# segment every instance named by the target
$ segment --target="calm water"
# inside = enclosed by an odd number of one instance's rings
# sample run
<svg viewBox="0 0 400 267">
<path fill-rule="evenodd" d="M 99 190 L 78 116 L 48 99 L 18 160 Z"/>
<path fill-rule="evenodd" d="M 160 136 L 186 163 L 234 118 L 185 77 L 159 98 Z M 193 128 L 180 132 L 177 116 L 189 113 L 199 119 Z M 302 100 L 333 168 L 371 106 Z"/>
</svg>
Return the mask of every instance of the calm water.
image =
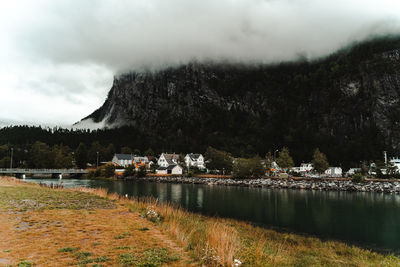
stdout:
<svg viewBox="0 0 400 267">
<path fill-rule="evenodd" d="M 176 203 L 188 210 L 209 215 L 216 215 L 222 217 L 229 217 L 248 221 L 270 227 L 274 227 L 291 231 L 310 234 L 323 238 L 342 240 L 358 245 L 382 251 L 400 253 L 400 196 L 376 193 L 352 192 L 325 192 L 301 190 L 285 190 L 239 187 L 212 186 L 185 184 L 175 184 L 127 181 L 78 180 L 72 179 L 65 179 L 61 181 L 65 187 L 72 187 L 81 186 L 106 188 L 112 192 L 137 197 L 149 196 L 157 198 L 162 202 L 167 201 Z M 29 181 L 51 183 L 59 183 L 57 179 L 25 179 Z"/>
</svg>

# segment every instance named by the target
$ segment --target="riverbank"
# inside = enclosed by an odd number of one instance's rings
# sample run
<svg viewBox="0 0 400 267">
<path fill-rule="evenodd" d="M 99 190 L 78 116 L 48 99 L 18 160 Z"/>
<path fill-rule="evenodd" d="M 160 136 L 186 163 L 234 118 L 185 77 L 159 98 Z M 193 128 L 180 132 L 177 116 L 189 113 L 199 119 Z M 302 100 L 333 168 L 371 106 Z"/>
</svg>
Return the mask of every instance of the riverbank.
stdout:
<svg viewBox="0 0 400 267">
<path fill-rule="evenodd" d="M 231 219 L 212 218 L 192 213 L 152 200 L 138 201 L 113 194 L 109 195 L 103 189 L 52 189 L 9 179 L 1 178 L 0 186 L 0 265 L 17 264 L 23 261 L 42 266 L 56 266 L 94 264 L 106 266 L 137 266 L 137 262 L 152 262 L 154 266 L 166 265 L 171 266 L 205 265 L 212 266 L 252 266 L 398 266 L 400 262 L 398 257 L 376 253 L 340 242 L 326 241 L 311 237 L 274 231 Z"/>
<path fill-rule="evenodd" d="M 256 187 L 276 189 L 301 189 L 308 190 L 331 191 L 349 191 L 372 192 L 396 194 L 400 194 L 400 181 L 389 180 L 387 181 L 367 180 L 362 183 L 356 183 L 348 179 L 343 178 L 331 179 L 326 179 L 310 178 L 306 179 L 300 178 L 271 178 L 249 179 L 231 179 L 191 177 L 177 176 L 148 176 L 139 178 L 135 177 L 129 177 L 125 179 L 163 183 L 176 183 L 199 184 L 211 185 L 232 186 L 239 186 Z"/>
</svg>

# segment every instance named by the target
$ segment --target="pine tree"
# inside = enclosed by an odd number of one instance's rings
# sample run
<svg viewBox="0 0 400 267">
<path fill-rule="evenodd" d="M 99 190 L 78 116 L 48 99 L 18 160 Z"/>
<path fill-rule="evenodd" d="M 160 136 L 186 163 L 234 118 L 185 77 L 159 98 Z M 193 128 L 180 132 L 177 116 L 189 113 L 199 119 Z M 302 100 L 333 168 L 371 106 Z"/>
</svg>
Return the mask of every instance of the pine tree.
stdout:
<svg viewBox="0 0 400 267">
<path fill-rule="evenodd" d="M 329 168 L 329 164 L 326 155 L 321 152 L 320 151 L 318 148 L 316 148 L 313 155 L 313 159 L 312 161 L 313 167 L 316 172 L 320 174 L 322 173 Z"/>
<path fill-rule="evenodd" d="M 78 168 L 86 168 L 88 153 L 86 145 L 84 143 L 80 143 L 78 147 L 75 152 L 75 161 Z"/>
<path fill-rule="evenodd" d="M 282 149 L 283 150 L 279 152 L 278 157 L 276 160 L 278 166 L 285 172 L 288 172 L 286 171 L 294 166 L 294 162 L 291 156 L 290 157 L 289 149 L 285 147 Z"/>
</svg>

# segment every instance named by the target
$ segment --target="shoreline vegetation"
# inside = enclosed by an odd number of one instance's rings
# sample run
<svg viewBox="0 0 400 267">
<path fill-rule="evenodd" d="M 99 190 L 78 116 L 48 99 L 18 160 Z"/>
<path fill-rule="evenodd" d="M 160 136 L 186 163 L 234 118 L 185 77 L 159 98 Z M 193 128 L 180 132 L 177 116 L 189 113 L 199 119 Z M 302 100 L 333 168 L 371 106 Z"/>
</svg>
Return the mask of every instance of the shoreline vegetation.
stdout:
<svg viewBox="0 0 400 267">
<path fill-rule="evenodd" d="M 108 194 L 105 189 L 80 188 L 72 189 L 59 188 L 53 189 L 35 184 L 22 182 L 18 179 L 1 177 L 0 185 L 0 265 L 27 266 L 39 265 L 44 266 L 64 265 L 87 266 L 216 266 L 400 266 L 400 259 L 393 255 L 384 255 L 336 241 L 322 241 L 318 238 L 286 233 L 254 226 L 248 223 L 235 220 L 212 217 L 191 213 L 169 204 L 162 204 L 153 199 L 132 199 L 115 194 Z"/>
</svg>

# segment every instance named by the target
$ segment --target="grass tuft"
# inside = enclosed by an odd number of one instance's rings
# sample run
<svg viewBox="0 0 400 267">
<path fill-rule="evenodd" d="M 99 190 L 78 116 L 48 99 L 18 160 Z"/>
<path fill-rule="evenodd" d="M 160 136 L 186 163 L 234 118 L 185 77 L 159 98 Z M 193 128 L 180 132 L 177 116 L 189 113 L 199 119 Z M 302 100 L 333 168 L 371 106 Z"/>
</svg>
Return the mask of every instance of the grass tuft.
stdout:
<svg viewBox="0 0 400 267">
<path fill-rule="evenodd" d="M 29 267 L 33 266 L 33 263 L 28 261 L 22 261 L 16 266 L 21 267 Z"/>
<path fill-rule="evenodd" d="M 127 253 L 119 255 L 119 264 L 122 266 L 160 266 L 165 263 L 175 262 L 181 258 L 177 255 L 170 255 L 167 249 L 163 248 L 152 248 L 154 249 L 149 249 L 140 254 Z"/>
<path fill-rule="evenodd" d="M 121 235 L 113 237 L 115 238 L 113 239 L 123 239 L 127 237 L 127 236 L 131 236 L 131 234 L 129 233 L 122 233 Z"/>
<path fill-rule="evenodd" d="M 78 248 L 68 247 L 64 247 L 66 248 L 62 248 L 58 250 L 59 253 L 72 252 L 76 251 L 77 249 L 78 251 Z"/>
<path fill-rule="evenodd" d="M 86 259 L 91 256 L 94 255 L 90 252 L 77 252 L 75 255 L 76 259 L 78 260 L 82 260 Z"/>
<path fill-rule="evenodd" d="M 131 249 L 131 247 L 125 246 L 119 246 L 121 247 L 116 247 L 112 248 L 115 250 L 120 250 Z"/>
</svg>

